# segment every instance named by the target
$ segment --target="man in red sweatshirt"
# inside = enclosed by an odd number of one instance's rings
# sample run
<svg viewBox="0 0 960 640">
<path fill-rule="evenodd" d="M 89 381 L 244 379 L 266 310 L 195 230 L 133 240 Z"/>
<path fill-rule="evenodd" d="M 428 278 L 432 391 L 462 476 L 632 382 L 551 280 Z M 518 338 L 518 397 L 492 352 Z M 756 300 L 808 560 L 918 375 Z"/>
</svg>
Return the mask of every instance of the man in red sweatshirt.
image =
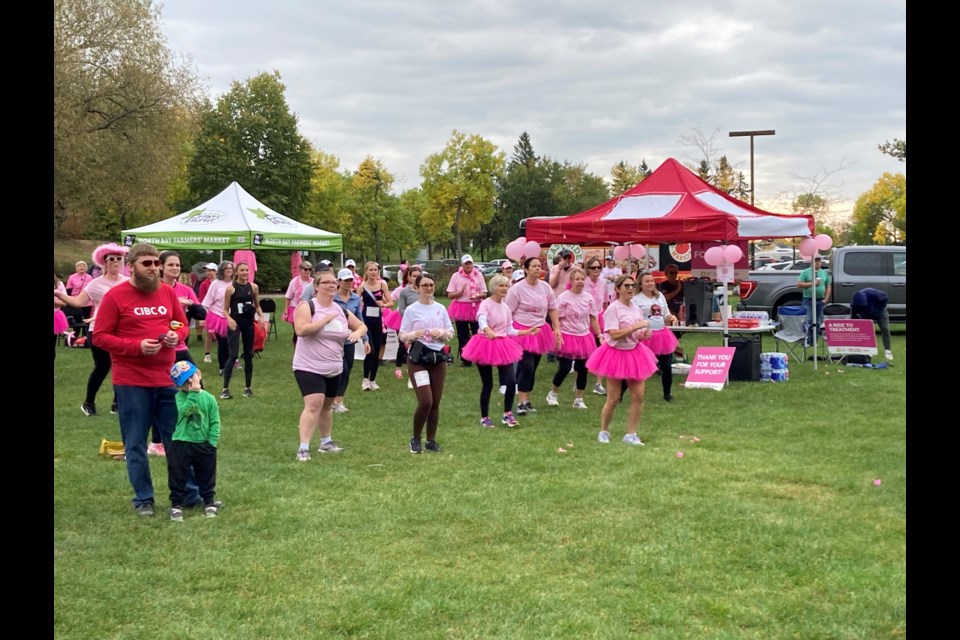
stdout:
<svg viewBox="0 0 960 640">
<path fill-rule="evenodd" d="M 171 382 L 169 372 L 175 360 L 175 346 L 189 334 L 188 320 L 173 288 L 161 282 L 159 253 L 155 247 L 145 242 L 131 246 L 127 258 L 131 271 L 131 279 L 113 287 L 104 295 L 98 312 L 95 345 L 110 353 L 112 364 L 112 379 L 117 399 L 122 440 L 124 444 L 128 476 L 134 491 L 133 505 L 137 514 L 147 517 L 154 515 L 154 492 L 147 455 L 148 430 L 155 421 L 160 431 L 165 448 L 169 448 L 177 418 L 176 389 Z"/>
</svg>

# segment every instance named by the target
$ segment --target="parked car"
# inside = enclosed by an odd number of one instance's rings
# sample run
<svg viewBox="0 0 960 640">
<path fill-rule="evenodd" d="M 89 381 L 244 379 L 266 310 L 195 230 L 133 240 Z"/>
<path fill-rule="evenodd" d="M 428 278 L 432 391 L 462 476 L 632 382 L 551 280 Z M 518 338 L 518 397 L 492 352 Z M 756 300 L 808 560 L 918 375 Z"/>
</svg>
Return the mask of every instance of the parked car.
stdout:
<svg viewBox="0 0 960 640">
<path fill-rule="evenodd" d="M 383 265 L 381 272 L 384 279 L 391 280 L 398 280 L 398 274 L 400 265 L 396 264 L 392 264 L 390 265 Z"/>
<path fill-rule="evenodd" d="M 810 267 L 809 261 L 803 260 L 789 260 L 772 263 L 758 269 L 764 271 L 772 270 L 785 271 L 800 271 Z M 828 258 L 824 258 L 822 262 L 822 268 L 828 269 L 830 265 L 830 261 Z"/>
<path fill-rule="evenodd" d="M 848 246 L 833 248 L 831 264 L 822 265 L 830 273 L 832 282 L 830 303 L 849 305 L 853 293 L 865 287 L 876 288 L 888 294 L 888 311 L 892 321 L 906 322 L 906 246 Z M 748 279 L 741 281 L 739 285 L 739 309 L 750 311 L 766 311 L 774 318 L 780 306 L 801 304 L 802 292 L 796 285 L 799 274 L 796 269 L 785 270 L 759 270 L 750 272 Z"/>
</svg>

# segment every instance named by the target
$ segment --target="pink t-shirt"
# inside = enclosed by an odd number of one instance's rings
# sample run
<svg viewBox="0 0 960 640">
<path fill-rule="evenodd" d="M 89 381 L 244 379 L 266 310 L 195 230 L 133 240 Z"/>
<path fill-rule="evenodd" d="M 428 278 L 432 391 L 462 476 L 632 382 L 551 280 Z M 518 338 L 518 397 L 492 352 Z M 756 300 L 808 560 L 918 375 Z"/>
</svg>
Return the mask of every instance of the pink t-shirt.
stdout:
<svg viewBox="0 0 960 640">
<path fill-rule="evenodd" d="M 208 313 L 211 313 L 225 319 L 224 310 L 224 301 L 226 289 L 232 284 L 230 281 L 218 279 L 212 282 L 202 302 L 203 306 L 207 309 Z"/>
<path fill-rule="evenodd" d="M 129 277 L 122 275 L 118 275 L 118 279 L 114 281 L 101 276 L 93 279 L 84 290 L 93 302 L 93 310 L 91 316 L 92 319 L 89 325 L 89 331 L 93 331 L 95 319 L 101 302 L 106 292 L 122 282 L 129 280 Z"/>
<path fill-rule="evenodd" d="M 546 321 L 548 311 L 556 309 L 556 299 L 551 288 L 547 282 L 539 279 L 533 286 L 525 279 L 519 281 L 509 289 L 504 301 L 512 312 L 514 321 L 528 327 L 542 326 Z"/>
<path fill-rule="evenodd" d="M 68 277 L 66 284 L 66 292 L 72 296 L 76 296 L 88 286 L 93 279 L 89 273 L 80 274 L 75 272 Z M 83 308 L 92 306 L 92 302 L 82 306 L 85 307 Z"/>
<path fill-rule="evenodd" d="M 480 304 L 478 310 L 478 318 L 481 316 L 486 316 L 486 326 L 490 327 L 498 337 L 505 337 L 511 335 L 513 316 L 511 311 L 507 305 L 502 301 L 498 302 L 491 298 L 486 298 Z"/>
<path fill-rule="evenodd" d="M 584 291 L 576 295 L 572 290 L 566 290 L 557 299 L 557 310 L 561 332 L 573 336 L 589 335 L 590 331 L 590 315 L 598 316 L 600 312 L 600 307 L 589 293 Z"/>
<path fill-rule="evenodd" d="M 199 304 L 199 300 L 193 290 L 188 286 L 180 282 L 176 282 L 173 287 L 177 298 L 185 297 L 191 300 L 192 304 Z M 177 346 L 176 350 L 182 350 L 186 348 L 182 339 L 181 341 Z M 189 305 L 182 305 L 185 313 Z"/>
<path fill-rule="evenodd" d="M 549 279 L 552 280 L 556 275 L 557 279 L 557 284 L 553 289 L 555 296 L 558 296 L 567 289 L 567 285 L 570 280 L 572 265 L 570 269 L 563 270 L 563 263 L 561 260 L 561 263 L 551 266 Z"/>
<path fill-rule="evenodd" d="M 296 308 L 301 300 L 301 295 L 304 287 L 312 281 L 309 277 L 305 280 L 298 276 L 290 281 L 284 297 L 288 300 L 288 307 Z M 219 315 L 223 316 L 222 311 Z"/>
<path fill-rule="evenodd" d="M 350 332 L 343 309 L 335 302 L 331 302 L 330 306 L 324 307 L 314 298 L 315 311 L 311 321 L 315 322 L 320 320 L 331 313 L 336 313 L 339 317 L 332 319 L 319 331 L 311 335 L 298 337 L 293 358 L 293 370 L 305 371 L 328 377 L 340 374 L 343 369 L 343 345 Z M 308 305 L 305 300 L 298 303 Z"/>
<path fill-rule="evenodd" d="M 595 282 L 588 275 L 585 280 L 584 288 L 584 292 L 588 293 L 597 303 L 598 309 L 602 310 L 608 301 L 608 283 L 602 278 L 598 277 Z"/>
<path fill-rule="evenodd" d="M 613 339 L 609 332 L 613 329 L 625 329 L 644 319 L 642 310 L 632 304 L 626 305 L 616 299 L 608 307 L 603 316 L 604 320 L 604 339 L 608 345 L 616 349 L 625 350 L 630 350 L 636 347 L 639 342 L 636 331 L 619 340 Z"/>
<path fill-rule="evenodd" d="M 474 268 L 469 275 L 464 272 L 462 268 L 451 276 L 446 292 L 448 294 L 459 291 L 466 286 L 466 291 L 464 295 L 451 302 L 457 303 L 468 303 L 472 302 L 472 295 L 482 293 L 486 290 L 485 283 L 483 276 L 478 269 Z"/>
</svg>

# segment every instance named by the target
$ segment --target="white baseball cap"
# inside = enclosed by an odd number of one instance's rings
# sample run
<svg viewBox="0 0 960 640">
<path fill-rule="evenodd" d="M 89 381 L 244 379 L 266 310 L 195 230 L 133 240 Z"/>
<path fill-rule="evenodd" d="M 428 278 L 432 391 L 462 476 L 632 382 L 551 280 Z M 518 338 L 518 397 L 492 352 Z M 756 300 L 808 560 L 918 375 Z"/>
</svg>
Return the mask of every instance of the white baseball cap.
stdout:
<svg viewBox="0 0 960 640">
<path fill-rule="evenodd" d="M 348 259 L 345 263 L 345 267 L 349 267 L 351 266 L 356 267 L 356 261 L 352 259 Z"/>
<path fill-rule="evenodd" d="M 217 270 L 218 268 L 217 264 L 210 262 L 212 263 L 207 263 L 204 268 L 208 270 Z"/>
<path fill-rule="evenodd" d="M 353 281 L 353 273 L 348 269 L 345 268 L 338 271 L 337 278 L 339 280 L 348 280 Z"/>
<path fill-rule="evenodd" d="M 512 280 L 515 282 L 525 278 L 525 273 L 522 269 L 518 269 L 513 272 Z"/>
<path fill-rule="evenodd" d="M 461 264 L 464 264 L 468 262 L 472 263 L 474 262 L 472 257 L 468 254 L 464 254 L 461 258 L 460 260 Z"/>
</svg>

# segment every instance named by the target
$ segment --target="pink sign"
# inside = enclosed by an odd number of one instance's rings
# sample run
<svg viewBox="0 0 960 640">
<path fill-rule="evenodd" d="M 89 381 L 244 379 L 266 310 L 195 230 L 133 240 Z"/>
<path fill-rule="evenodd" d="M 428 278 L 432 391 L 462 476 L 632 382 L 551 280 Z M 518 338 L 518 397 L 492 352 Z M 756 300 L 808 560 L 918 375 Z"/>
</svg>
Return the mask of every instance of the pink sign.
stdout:
<svg viewBox="0 0 960 640">
<path fill-rule="evenodd" d="M 709 388 L 717 390 L 722 390 L 727 379 L 735 351 L 735 347 L 698 347 L 684 385 L 689 388 Z"/>
<path fill-rule="evenodd" d="M 866 319 L 826 319 L 825 323 L 825 336 L 830 354 L 855 354 L 876 355 L 878 351 L 876 344 L 876 335 L 873 321 Z"/>
</svg>

